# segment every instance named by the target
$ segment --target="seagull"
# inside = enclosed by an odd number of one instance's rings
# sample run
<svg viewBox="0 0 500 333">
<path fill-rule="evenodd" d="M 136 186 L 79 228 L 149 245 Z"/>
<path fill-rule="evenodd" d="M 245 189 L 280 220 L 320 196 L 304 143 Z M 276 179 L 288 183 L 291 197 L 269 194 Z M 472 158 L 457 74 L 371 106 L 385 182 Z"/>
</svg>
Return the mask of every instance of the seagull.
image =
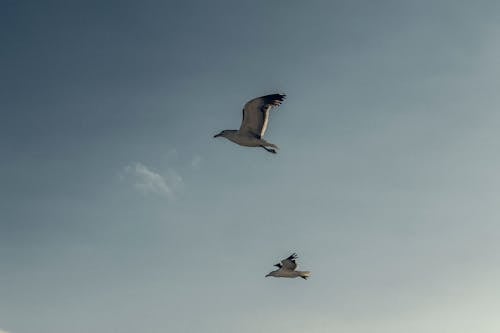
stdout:
<svg viewBox="0 0 500 333">
<path fill-rule="evenodd" d="M 269 112 L 272 108 L 280 105 L 287 96 L 284 94 L 272 94 L 255 98 L 247 102 L 243 109 L 243 119 L 239 130 L 224 130 L 214 136 L 214 138 L 223 137 L 233 142 L 242 146 L 253 147 L 260 147 L 271 153 L 276 154 L 277 146 L 264 140 L 263 137 L 268 126 L 269 118 Z"/>
<path fill-rule="evenodd" d="M 294 253 L 279 263 L 274 265 L 279 268 L 278 269 L 267 274 L 266 277 L 271 276 L 276 277 L 293 278 L 300 277 L 306 280 L 310 275 L 310 271 L 296 271 L 297 263 L 296 265 L 295 259 L 297 259 L 297 255 L 298 254 Z"/>
</svg>

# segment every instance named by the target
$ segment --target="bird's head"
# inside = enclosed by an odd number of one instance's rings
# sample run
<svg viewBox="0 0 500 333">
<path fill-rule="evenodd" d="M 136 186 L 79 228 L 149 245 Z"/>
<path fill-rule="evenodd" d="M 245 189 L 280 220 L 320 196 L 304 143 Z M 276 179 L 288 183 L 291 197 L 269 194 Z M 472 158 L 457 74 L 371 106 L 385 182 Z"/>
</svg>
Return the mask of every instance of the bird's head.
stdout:
<svg viewBox="0 0 500 333">
<path fill-rule="evenodd" d="M 219 133 L 215 135 L 214 134 L 214 138 L 220 137 L 224 137 L 228 138 L 232 136 L 236 133 L 237 133 L 237 130 L 224 130 Z"/>
</svg>

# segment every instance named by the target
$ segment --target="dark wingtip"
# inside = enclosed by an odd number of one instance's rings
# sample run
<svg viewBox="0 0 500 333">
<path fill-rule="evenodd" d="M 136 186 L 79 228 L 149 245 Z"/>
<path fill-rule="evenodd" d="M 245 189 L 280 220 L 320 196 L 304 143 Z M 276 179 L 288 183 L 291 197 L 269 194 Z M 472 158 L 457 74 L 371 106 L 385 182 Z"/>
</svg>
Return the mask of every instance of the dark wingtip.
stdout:
<svg viewBox="0 0 500 333">
<path fill-rule="evenodd" d="M 280 102 L 284 101 L 286 99 L 287 95 L 285 94 L 276 94 L 272 96 L 274 97 L 274 99 L 279 101 Z"/>
<path fill-rule="evenodd" d="M 276 106 L 280 105 L 286 98 L 287 96 L 286 94 L 276 93 L 278 94 L 274 94 L 263 96 L 262 95 L 262 99 L 263 97 L 266 103 L 271 104 Z"/>
</svg>

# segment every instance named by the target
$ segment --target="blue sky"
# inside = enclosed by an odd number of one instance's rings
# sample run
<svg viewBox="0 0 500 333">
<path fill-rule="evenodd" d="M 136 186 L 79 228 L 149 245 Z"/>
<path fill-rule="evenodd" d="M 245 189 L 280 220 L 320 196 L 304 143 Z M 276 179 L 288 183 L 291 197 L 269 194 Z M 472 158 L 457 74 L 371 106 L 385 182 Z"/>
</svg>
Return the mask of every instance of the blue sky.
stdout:
<svg viewBox="0 0 500 333">
<path fill-rule="evenodd" d="M 0 328 L 9 333 L 152 332 L 321 332 L 496 333 L 500 330 L 499 207 L 499 108 L 500 62 L 498 1 L 213 1 L 37 1 L 1 0 L 0 5 Z M 211 137 L 222 129 L 239 128 L 242 104 L 253 97 L 275 92 L 287 92 L 288 98 L 272 116 L 266 138 L 281 147 L 277 156 Z M 275 262 L 294 251 L 299 254 L 299 267 L 313 272 L 309 281 L 264 278 Z"/>
</svg>

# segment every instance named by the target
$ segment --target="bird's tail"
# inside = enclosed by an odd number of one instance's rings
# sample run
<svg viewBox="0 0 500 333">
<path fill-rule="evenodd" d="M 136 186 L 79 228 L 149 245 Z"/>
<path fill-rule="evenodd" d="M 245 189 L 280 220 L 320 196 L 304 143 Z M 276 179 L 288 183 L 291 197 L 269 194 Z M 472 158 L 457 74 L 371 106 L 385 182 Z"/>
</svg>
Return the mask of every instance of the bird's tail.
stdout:
<svg viewBox="0 0 500 333">
<path fill-rule="evenodd" d="M 308 276 L 309 278 L 311 274 L 309 271 L 301 271 L 300 273 L 300 277 L 306 280 L 307 280 Z"/>
<path fill-rule="evenodd" d="M 280 148 L 278 146 L 267 141 L 261 138 L 260 137 L 262 145 L 266 147 L 270 147 L 278 149 Z"/>
</svg>

